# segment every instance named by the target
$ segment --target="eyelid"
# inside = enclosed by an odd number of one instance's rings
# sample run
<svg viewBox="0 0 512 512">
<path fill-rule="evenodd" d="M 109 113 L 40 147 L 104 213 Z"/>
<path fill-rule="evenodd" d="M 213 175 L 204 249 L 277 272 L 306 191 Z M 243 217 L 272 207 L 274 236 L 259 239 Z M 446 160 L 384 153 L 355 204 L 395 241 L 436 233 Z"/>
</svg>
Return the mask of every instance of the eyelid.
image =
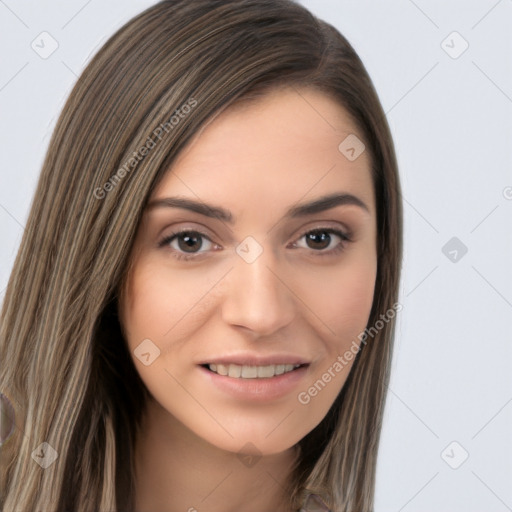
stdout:
<svg viewBox="0 0 512 512">
<path fill-rule="evenodd" d="M 324 257 L 333 256 L 344 251 L 347 244 L 352 242 L 352 232 L 348 229 L 326 225 L 318 225 L 303 229 L 300 235 L 297 236 L 291 244 L 295 248 L 297 248 L 297 243 L 305 236 L 311 233 L 322 232 L 336 235 L 342 240 L 335 247 L 328 250 L 317 250 L 309 248 L 309 250 L 314 257 Z M 199 229 L 188 227 L 182 227 L 163 237 L 158 243 L 159 248 L 166 246 L 179 236 L 186 233 L 195 233 L 201 237 L 206 239 L 215 246 L 220 247 L 211 238 L 208 234 Z M 209 252 L 209 250 L 189 253 L 176 250 L 168 247 L 175 259 L 189 261 L 198 260 Z M 308 249 L 299 247 L 299 249 Z"/>
<path fill-rule="evenodd" d="M 161 237 L 158 243 L 158 247 L 162 247 L 170 242 L 170 240 L 175 238 L 182 234 L 189 233 L 195 233 L 206 239 L 214 245 L 220 245 L 213 242 L 213 241 L 211 236 L 202 230 L 197 228 L 183 227 L 185 228 L 178 228 L 167 234 Z M 189 254 L 195 254 L 191 253 Z M 195 253 L 196 254 L 200 253 Z"/>
<path fill-rule="evenodd" d="M 340 223 L 338 222 L 334 225 L 330 225 L 326 223 L 333 222 L 334 221 L 316 221 L 314 225 L 302 229 L 294 238 L 294 243 L 300 238 L 311 232 L 322 230 L 329 231 L 329 230 L 341 232 L 348 240 L 352 240 L 352 230 L 348 228 L 348 226 L 344 224 L 340 227 Z M 195 232 L 205 237 L 213 243 L 212 238 L 218 236 L 217 234 L 211 235 L 207 233 L 208 229 L 201 227 L 197 227 L 189 225 L 187 226 L 180 226 L 179 228 L 173 229 L 171 233 L 161 236 L 158 245 L 163 245 L 166 239 L 170 238 L 184 232 Z"/>
<path fill-rule="evenodd" d="M 316 250 L 309 248 L 309 251 L 314 257 L 325 257 L 334 256 L 345 251 L 347 244 L 352 242 L 351 234 L 337 227 L 329 227 L 324 227 L 311 228 L 303 232 L 292 244 L 293 248 L 305 249 L 307 252 L 308 248 L 297 247 L 298 242 L 309 233 L 321 232 L 329 233 L 330 236 L 334 235 L 342 240 L 336 246 L 328 250 Z"/>
<path fill-rule="evenodd" d="M 314 225 L 308 227 L 301 230 L 299 235 L 294 238 L 297 240 L 310 232 L 321 231 L 328 231 L 341 233 L 348 240 L 352 240 L 353 234 L 352 230 L 348 228 L 348 226 L 344 224 L 340 225 L 339 221 L 334 224 L 329 224 L 329 221 L 316 221 Z"/>
</svg>

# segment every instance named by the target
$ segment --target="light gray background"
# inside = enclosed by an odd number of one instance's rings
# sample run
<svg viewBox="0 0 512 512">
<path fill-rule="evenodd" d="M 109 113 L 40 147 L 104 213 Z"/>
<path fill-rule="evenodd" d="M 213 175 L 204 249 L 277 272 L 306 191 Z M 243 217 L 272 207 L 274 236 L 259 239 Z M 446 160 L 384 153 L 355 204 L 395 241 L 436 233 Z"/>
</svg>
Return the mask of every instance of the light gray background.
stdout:
<svg viewBox="0 0 512 512">
<path fill-rule="evenodd" d="M 395 138 L 403 190 L 405 221 L 405 252 L 401 296 L 403 307 L 397 326 L 396 349 L 378 468 L 376 512 L 512 512 L 512 354 L 510 329 L 512 319 L 512 0 L 434 1 L 303 0 L 302 4 L 334 25 L 350 40 L 372 76 Z M 1 145 L 0 190 L 0 297 L 1 301 L 28 213 L 44 154 L 61 108 L 84 65 L 110 35 L 135 14 L 154 3 L 146 0 L 56 0 L 40 2 L 24 0 L 0 0 L 0 137 Z M 60 45 L 53 54 L 44 60 L 30 47 L 33 41 L 41 47 L 41 32 L 47 31 Z"/>
</svg>

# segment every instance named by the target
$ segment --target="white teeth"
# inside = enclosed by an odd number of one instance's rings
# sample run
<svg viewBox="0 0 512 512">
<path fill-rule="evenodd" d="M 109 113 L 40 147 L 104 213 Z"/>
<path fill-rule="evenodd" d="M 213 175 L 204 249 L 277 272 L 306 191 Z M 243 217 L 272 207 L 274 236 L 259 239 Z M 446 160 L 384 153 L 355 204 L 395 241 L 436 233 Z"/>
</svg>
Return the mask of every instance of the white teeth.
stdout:
<svg viewBox="0 0 512 512">
<path fill-rule="evenodd" d="M 236 378 L 237 378 L 241 377 L 242 369 L 242 368 L 243 367 L 231 364 L 230 363 L 228 373 L 229 377 Z"/>
<path fill-rule="evenodd" d="M 255 378 L 259 375 L 257 375 L 258 371 L 258 367 L 254 366 L 242 366 L 241 369 L 241 376 L 244 378 Z M 235 365 L 229 365 L 232 366 L 237 366 Z"/>
<path fill-rule="evenodd" d="M 273 370 L 271 366 L 261 366 L 257 367 L 257 377 L 260 378 L 269 378 L 273 376 L 274 376 L 275 372 Z"/>
<path fill-rule="evenodd" d="M 217 370 L 216 370 L 219 375 L 223 375 L 224 376 L 228 375 L 228 368 L 227 366 L 222 364 L 218 364 L 217 366 Z"/>
<path fill-rule="evenodd" d="M 208 366 L 210 370 L 220 375 L 227 376 L 234 378 L 243 378 L 247 379 L 262 378 L 269 378 L 289 372 L 302 365 L 299 364 L 295 365 L 289 364 L 284 364 L 261 366 L 238 365 L 234 364 L 225 365 L 221 364 L 209 364 Z"/>
</svg>

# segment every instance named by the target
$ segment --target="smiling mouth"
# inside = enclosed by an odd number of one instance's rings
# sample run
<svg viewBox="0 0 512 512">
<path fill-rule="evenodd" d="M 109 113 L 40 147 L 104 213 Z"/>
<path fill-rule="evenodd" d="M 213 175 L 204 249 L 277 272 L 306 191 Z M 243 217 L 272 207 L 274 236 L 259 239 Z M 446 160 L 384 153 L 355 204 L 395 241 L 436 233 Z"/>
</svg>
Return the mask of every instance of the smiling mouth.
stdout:
<svg viewBox="0 0 512 512">
<path fill-rule="evenodd" d="M 261 366 L 257 366 L 230 364 L 203 364 L 202 366 L 212 372 L 222 376 L 227 376 L 232 378 L 251 379 L 261 379 L 270 378 L 294 371 L 304 366 L 308 366 L 305 364 L 282 364 Z"/>
</svg>

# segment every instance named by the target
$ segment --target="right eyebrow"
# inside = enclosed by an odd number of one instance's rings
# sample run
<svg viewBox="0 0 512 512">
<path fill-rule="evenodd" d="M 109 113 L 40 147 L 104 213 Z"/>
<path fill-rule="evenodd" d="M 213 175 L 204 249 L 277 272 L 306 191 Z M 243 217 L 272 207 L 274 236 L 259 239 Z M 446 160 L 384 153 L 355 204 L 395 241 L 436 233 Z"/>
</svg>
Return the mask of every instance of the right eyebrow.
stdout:
<svg viewBox="0 0 512 512">
<path fill-rule="evenodd" d="M 335 193 L 318 198 L 310 202 L 297 205 L 289 209 L 285 214 L 285 218 L 299 218 L 325 211 L 340 205 L 355 205 L 369 212 L 369 209 L 363 201 L 355 195 L 346 193 Z M 183 197 L 168 197 L 151 201 L 147 206 L 148 210 L 165 207 L 186 209 L 207 217 L 214 218 L 232 224 L 234 223 L 234 218 L 231 212 L 219 206 L 206 204 L 206 203 Z"/>
</svg>

